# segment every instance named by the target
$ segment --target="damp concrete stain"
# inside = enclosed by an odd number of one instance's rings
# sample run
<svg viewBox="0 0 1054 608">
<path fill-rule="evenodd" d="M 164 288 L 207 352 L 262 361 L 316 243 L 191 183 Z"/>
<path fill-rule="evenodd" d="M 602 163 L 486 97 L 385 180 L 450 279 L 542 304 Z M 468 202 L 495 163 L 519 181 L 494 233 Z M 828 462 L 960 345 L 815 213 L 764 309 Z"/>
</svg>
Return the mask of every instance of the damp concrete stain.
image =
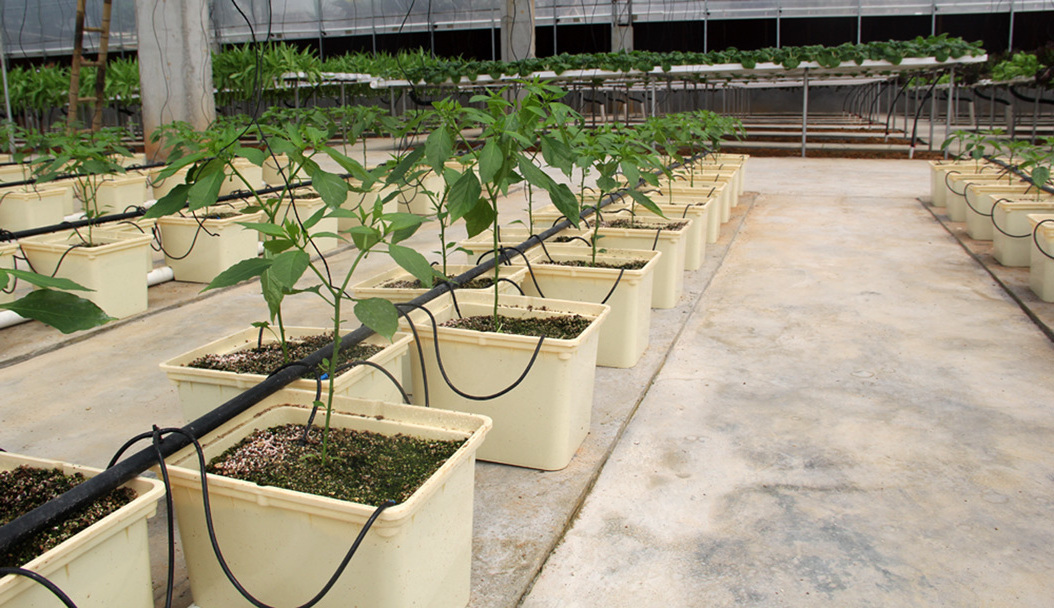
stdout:
<svg viewBox="0 0 1054 608">
<path fill-rule="evenodd" d="M 737 605 L 768 605 L 791 594 L 835 601 L 844 600 L 870 588 L 883 591 L 887 597 L 911 597 L 918 586 L 928 587 L 923 580 L 911 580 L 895 572 L 895 560 L 876 548 L 875 539 L 854 528 L 855 522 L 845 516 L 829 517 L 821 511 L 840 512 L 826 505 L 839 496 L 862 494 L 860 490 L 851 486 L 813 487 L 784 484 L 764 484 L 742 488 L 729 495 L 712 517 L 721 531 L 720 538 L 708 535 L 696 539 L 693 570 L 700 580 L 711 580 L 733 596 Z M 858 522 L 865 528 L 868 522 Z"/>
</svg>

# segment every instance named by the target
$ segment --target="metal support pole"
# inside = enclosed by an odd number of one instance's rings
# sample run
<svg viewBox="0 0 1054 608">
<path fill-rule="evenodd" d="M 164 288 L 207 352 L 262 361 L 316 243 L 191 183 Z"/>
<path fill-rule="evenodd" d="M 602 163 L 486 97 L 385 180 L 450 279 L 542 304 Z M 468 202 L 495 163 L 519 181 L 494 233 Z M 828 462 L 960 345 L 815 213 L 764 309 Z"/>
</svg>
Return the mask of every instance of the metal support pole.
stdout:
<svg viewBox="0 0 1054 608">
<path fill-rule="evenodd" d="M 557 8 L 558 7 L 554 6 L 553 11 L 553 56 L 558 55 L 557 29 L 558 23 Z"/>
<path fill-rule="evenodd" d="M 375 0 L 371 0 L 371 37 L 372 51 L 375 55 L 377 52 L 376 25 L 377 13 L 375 4 Z"/>
<path fill-rule="evenodd" d="M 910 106 L 911 92 L 905 90 L 905 94 L 903 95 L 904 101 L 904 126 L 903 131 L 906 135 L 909 129 L 909 122 Z"/>
<path fill-rule="evenodd" d="M 781 18 L 782 10 L 781 3 L 777 3 L 776 30 L 776 49 L 781 48 Z"/>
<path fill-rule="evenodd" d="M 953 117 L 952 119 L 955 78 L 954 69 L 949 71 L 949 81 L 948 98 L 946 122 L 945 137 L 946 139 L 952 132 Z M 948 156 L 948 150 L 945 148 L 945 160 Z"/>
<path fill-rule="evenodd" d="M 801 157 L 806 158 L 807 130 L 808 102 L 809 90 L 809 75 L 808 68 L 805 68 L 803 75 L 803 91 L 802 114 L 802 128 L 801 151 Z"/>
<path fill-rule="evenodd" d="M 931 94 L 930 100 L 929 125 L 928 150 L 933 152 L 935 121 L 938 108 L 936 95 Z M 933 77 L 939 78 L 939 73 Z"/>
<path fill-rule="evenodd" d="M 862 0 L 857 0 L 857 29 L 856 44 L 858 45 L 862 44 Z"/>
<path fill-rule="evenodd" d="M 993 88 L 988 92 L 990 93 L 989 106 L 989 128 L 994 130 L 995 126 L 995 93 Z"/>
<path fill-rule="evenodd" d="M 1010 0 L 1009 5 L 1009 22 L 1008 45 L 1007 50 L 1009 54 L 1013 48 L 1013 39 L 1015 16 L 1014 4 L 1014 0 Z"/>
<path fill-rule="evenodd" d="M 1042 91 L 1037 87 L 1036 92 L 1036 99 L 1032 103 L 1032 145 L 1036 145 L 1036 123 L 1039 122 L 1039 95 Z M 7 112 L 12 112 L 8 110 Z"/>
<path fill-rule="evenodd" d="M 703 38 L 703 51 L 704 53 L 708 52 L 708 23 L 709 17 L 708 0 L 704 0 L 704 18 L 703 23 L 704 27 Z"/>
<path fill-rule="evenodd" d="M 323 42 L 323 27 L 322 4 L 322 0 L 316 0 L 315 5 L 318 28 L 318 37 L 319 53 L 320 59 L 324 59 Z"/>
</svg>

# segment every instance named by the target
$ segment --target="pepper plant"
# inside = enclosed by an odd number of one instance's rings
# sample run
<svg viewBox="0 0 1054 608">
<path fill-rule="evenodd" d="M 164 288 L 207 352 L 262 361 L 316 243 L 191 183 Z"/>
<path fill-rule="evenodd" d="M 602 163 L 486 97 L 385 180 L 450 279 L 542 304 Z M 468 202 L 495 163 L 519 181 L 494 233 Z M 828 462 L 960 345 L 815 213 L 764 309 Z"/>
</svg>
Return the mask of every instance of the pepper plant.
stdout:
<svg viewBox="0 0 1054 608">
<path fill-rule="evenodd" d="M 308 218 L 279 216 L 279 205 L 290 189 L 288 182 L 279 197 L 265 197 L 253 192 L 251 209 L 263 209 L 265 221 L 242 224 L 264 235 L 264 256 L 241 261 L 218 275 L 205 289 L 225 287 L 258 277 L 273 320 L 283 327 L 281 305 L 287 295 L 313 293 L 330 306 L 334 339 L 333 355 L 322 363 L 330 387 L 326 402 L 315 402 L 326 411 L 322 449 L 323 463 L 328 462 L 328 431 L 332 412 L 333 384 L 344 362 L 341 347 L 345 313 L 350 304 L 358 321 L 390 340 L 398 327 L 398 313 L 393 304 L 380 298 L 355 299 L 348 295 L 347 288 L 360 263 L 371 253 L 386 253 L 402 267 L 424 282 L 432 277 L 432 268 L 420 253 L 399 243 L 413 235 L 423 221 L 419 216 L 403 213 L 383 213 L 383 200 L 377 199 L 371 208 L 344 209 L 350 191 L 354 189 L 342 176 L 323 167 L 323 160 L 334 163 L 361 183 L 361 191 L 367 191 L 378 180 L 394 183 L 404 182 L 401 164 L 372 172 L 327 143 L 334 131 L 320 129 L 316 124 L 260 125 L 260 133 L 271 153 L 288 155 L 293 176 L 302 171 L 325 204 L 325 208 Z M 232 144 L 225 146 L 210 144 L 183 157 L 166 170 L 171 174 L 180 167 L 192 166 L 186 183 L 177 187 L 149 211 L 152 217 L 175 212 L 185 206 L 193 211 L 214 204 L 225 167 L 233 169 L 233 159 L 239 155 L 261 163 L 265 152 Z M 324 236 L 352 242 L 357 251 L 349 268 L 342 274 L 336 272 L 318 252 L 313 240 Z M 317 233 L 310 229 L 325 217 L 355 217 L 360 223 L 341 234 Z M 313 283 L 305 287 L 297 287 L 302 280 Z"/>
<path fill-rule="evenodd" d="M 46 183 L 71 174 L 84 205 L 84 212 L 88 220 L 95 220 L 109 211 L 109 207 L 100 205 L 98 199 L 99 189 L 108 176 L 124 174 L 126 170 L 120 160 L 132 157 L 132 152 L 122 144 L 123 128 L 105 127 L 96 132 L 81 130 L 74 125 L 70 128 L 56 129 L 42 135 L 38 141 L 38 155 L 31 161 L 37 183 Z M 94 222 L 88 224 L 86 233 L 76 232 L 85 246 L 95 246 Z"/>
<path fill-rule="evenodd" d="M 493 236 L 492 252 L 496 259 L 500 254 L 499 233 L 500 199 L 508 193 L 511 186 L 524 180 L 548 192 L 556 207 L 577 226 L 578 219 L 578 203 L 570 189 L 564 184 L 557 183 L 532 161 L 525 150 L 536 143 L 530 138 L 536 131 L 535 123 L 546 118 L 547 109 L 565 94 L 557 87 L 537 82 L 523 82 L 515 89 L 508 87 L 474 96 L 470 102 L 483 104 L 483 109 L 462 108 L 463 115 L 480 124 L 482 128 L 481 140 L 486 143 L 478 150 L 469 145 L 462 130 L 457 131 L 457 138 L 465 149 L 469 149 L 477 170 L 463 172 L 451 187 L 448 197 L 449 218 L 452 222 L 464 218 L 469 238 L 490 228 Z M 492 313 L 494 327 L 500 331 L 501 321 L 498 312 L 499 267 L 496 262 L 494 270 L 494 295 Z M 456 119 L 441 108 L 437 108 L 441 121 L 452 125 Z"/>
</svg>

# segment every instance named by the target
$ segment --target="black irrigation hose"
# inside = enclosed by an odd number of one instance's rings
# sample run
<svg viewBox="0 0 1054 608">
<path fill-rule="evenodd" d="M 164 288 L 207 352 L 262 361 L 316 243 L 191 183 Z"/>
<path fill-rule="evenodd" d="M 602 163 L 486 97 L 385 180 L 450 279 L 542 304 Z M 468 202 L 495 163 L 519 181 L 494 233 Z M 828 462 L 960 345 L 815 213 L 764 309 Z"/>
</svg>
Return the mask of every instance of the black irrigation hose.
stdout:
<svg viewBox="0 0 1054 608">
<path fill-rule="evenodd" d="M 614 293 L 620 282 L 625 272 L 625 268 L 621 268 L 619 274 L 611 288 L 607 294 L 600 303 L 605 305 Z"/>
<path fill-rule="evenodd" d="M 895 107 L 900 98 L 905 92 L 910 81 L 906 81 L 902 87 L 899 90 L 890 105 L 885 124 L 885 130 L 884 137 L 889 137 L 891 126 L 891 121 L 895 115 Z"/>
<path fill-rule="evenodd" d="M 511 251 L 519 255 L 523 258 L 536 290 L 540 297 L 545 297 L 543 292 L 536 280 L 529 258 L 517 247 L 503 247 L 499 249 L 499 253 L 505 253 Z M 477 266 L 482 259 L 489 255 L 493 255 L 493 251 L 488 251 L 481 255 L 477 260 Z M 547 256 L 549 255 L 545 248 L 544 241 L 538 241 Z M 509 282 L 515 285 L 511 280 Z M 549 257 L 550 261 L 553 258 Z M 523 293 L 521 288 L 521 295 Z"/>
<path fill-rule="evenodd" d="M 1012 102 L 996 97 L 994 93 L 990 96 L 987 96 L 982 93 L 980 88 L 973 91 L 975 95 L 981 98 L 991 102 L 998 103 L 1009 106 Z"/>
<path fill-rule="evenodd" d="M 519 293 L 519 294 L 524 296 L 527 294 L 523 290 L 520 285 L 509 279 L 503 277 L 499 277 L 497 281 L 498 283 L 502 282 L 506 282 L 513 286 Z M 533 280 L 533 274 L 532 277 Z"/>
<path fill-rule="evenodd" d="M 61 255 L 55 267 L 49 276 L 55 278 L 61 266 L 65 259 L 78 245 L 72 245 Z M 30 271 L 37 272 L 33 267 L 32 263 L 26 258 L 27 265 L 29 266 Z"/>
<path fill-rule="evenodd" d="M 1050 219 L 1044 219 L 1037 223 L 1037 224 L 1033 230 L 1032 235 L 1033 241 L 1039 252 L 1047 258 L 1054 260 L 1054 255 L 1044 250 L 1038 239 L 1038 235 L 1040 231 L 1041 226 L 1046 223 L 1054 223 L 1054 220 Z"/>
<path fill-rule="evenodd" d="M 131 219 L 142 216 L 146 211 L 143 207 L 139 207 L 134 211 L 97 217 L 82 220 L 66 221 L 53 225 L 17 231 L 5 231 L 0 234 L 0 241 L 9 240 L 15 240 L 27 237 L 57 232 L 65 230 Z"/>
<path fill-rule="evenodd" d="M 60 600 L 65 607 L 69 608 L 77 608 L 76 604 L 57 586 L 45 577 L 31 570 L 14 567 L 0 567 L 0 578 L 10 575 L 23 576 L 43 586 Z"/>
<path fill-rule="evenodd" d="M 1031 234 L 1018 235 L 1014 235 L 1008 232 L 998 225 L 994 215 L 994 207 L 1000 202 L 1009 202 L 1009 199 L 1002 198 L 996 201 L 993 206 L 993 213 L 991 217 L 993 225 L 1000 233 L 1010 238 L 1020 239 L 1021 238 L 1028 238 Z"/>
<path fill-rule="evenodd" d="M 221 568 L 228 580 L 247 601 L 258 608 L 273 608 L 251 594 L 238 580 L 227 563 L 219 546 L 215 531 L 209 494 L 205 460 L 203 450 L 197 439 L 183 430 L 175 428 L 157 429 L 155 426 L 154 437 L 154 449 L 160 454 L 160 436 L 164 433 L 183 435 L 194 447 L 198 462 L 200 474 L 203 506 L 208 537 L 214 553 Z M 384 510 L 397 503 L 389 500 L 378 506 L 365 523 L 343 559 L 327 582 L 315 596 L 296 608 L 309 608 L 320 602 L 336 583 L 354 556 L 369 530 Z M 158 462 L 163 475 L 167 480 L 167 466 L 163 458 Z M 173 516 L 170 510 L 169 517 Z"/>
<path fill-rule="evenodd" d="M 146 209 L 140 206 L 131 211 L 118 214 L 105 215 L 83 220 L 65 221 L 58 224 L 13 232 L 6 231 L 0 232 L 0 241 L 11 240 L 85 226 L 101 224 L 136 218 L 146 213 Z M 241 199 L 248 195 L 263 195 L 281 192 L 287 189 L 293 190 L 312 186 L 312 180 L 304 180 L 294 184 L 274 186 L 253 190 L 239 190 L 227 195 L 217 197 L 217 204 Z M 351 174 L 340 174 L 341 178 L 351 177 Z M 9 186 L 14 184 L 3 184 Z"/>
<path fill-rule="evenodd" d="M 935 78 L 933 82 L 928 89 L 923 99 L 918 103 L 913 122 L 911 141 L 911 147 L 914 148 L 918 139 L 917 135 L 918 129 L 918 125 L 921 115 L 922 110 L 925 106 L 927 101 L 933 96 L 934 89 L 939 79 Z"/>
<path fill-rule="evenodd" d="M 991 218 L 994 213 L 994 205 L 992 210 L 987 213 L 984 213 L 980 211 L 970 202 L 969 197 L 969 185 L 964 190 L 964 199 L 968 208 L 975 213 L 983 217 L 987 217 Z"/>
<path fill-rule="evenodd" d="M 373 367 L 383 373 L 395 386 L 399 391 L 404 404 L 411 405 L 411 400 L 401 383 L 397 380 L 391 372 L 382 366 L 374 362 L 366 360 L 356 360 L 341 364 L 336 371 L 340 373 L 359 366 Z M 326 374 L 322 374 L 321 380 L 326 380 Z"/>
<path fill-rule="evenodd" d="M 944 179 L 945 185 L 948 190 L 955 194 L 959 196 L 965 196 L 963 192 L 956 192 L 949 182 L 950 174 L 961 174 L 962 172 L 955 170 L 950 170 L 945 172 Z M 965 192 L 965 186 L 964 189 Z"/>
<path fill-rule="evenodd" d="M 153 449 L 143 449 L 125 460 L 78 485 L 60 496 L 0 527 L 0 551 L 5 550 L 55 521 L 67 516 L 144 472 L 156 463 L 158 453 Z M 183 427 L 171 437 L 161 440 L 158 447 L 163 457 L 174 454 L 192 443 L 191 437 L 201 436 L 214 430 L 232 418 L 299 378 L 299 373 L 287 368 L 268 377 Z M 506 261 L 508 254 L 503 252 L 497 259 L 490 260 L 454 278 L 455 283 L 466 282 L 493 268 L 494 264 Z M 368 327 L 360 326 L 342 338 L 342 349 L 348 348 L 374 334 Z M 325 358 L 333 357 L 333 343 L 302 359 L 305 365 L 316 366 Z M 527 247 L 532 239 L 546 240 L 571 225 L 566 219 L 563 223 L 528 239 L 520 247 Z M 409 304 L 419 306 L 442 294 L 447 288 L 436 287 L 412 300 Z M 609 197 L 601 206 L 609 204 L 615 197 Z M 586 210 L 582 215 L 588 215 L 592 211 Z"/>
<path fill-rule="evenodd" d="M 1031 182 L 1031 176 L 1022 171 L 1018 166 L 1008 163 L 998 158 L 986 155 L 985 159 L 1001 166 L 1008 172 L 1013 173 L 1025 181 Z M 1054 194 L 1054 187 L 1047 185 L 1037 186 L 1033 183 L 1033 187 L 1037 187 L 1041 191 L 1045 192 L 1049 194 Z"/>
<path fill-rule="evenodd" d="M 581 236 L 573 236 L 568 238 L 566 242 L 569 242 L 577 240 L 581 241 L 588 246 L 592 247 L 592 243 L 588 240 Z M 548 256 L 548 252 L 547 253 Z"/>
<path fill-rule="evenodd" d="M 1007 88 L 1011 94 L 1018 99 L 1029 102 L 1038 103 L 1045 105 L 1054 105 L 1054 100 L 1044 99 L 1040 93 L 1035 97 L 1028 97 L 1018 92 L 1016 86 L 1011 86 Z"/>
<path fill-rule="evenodd" d="M 449 388 L 456 394 L 463 398 L 475 401 L 486 401 L 495 399 L 502 396 L 515 389 L 526 377 L 533 365 L 539 353 L 545 337 L 541 336 L 526 367 L 520 375 L 512 384 L 497 392 L 489 395 L 479 396 L 469 394 L 457 388 L 449 378 L 442 361 L 439 344 L 438 325 L 433 313 L 423 306 L 411 303 L 406 303 L 402 306 L 408 306 L 422 311 L 429 317 L 434 338 L 433 343 L 436 356 L 436 362 L 442 377 Z M 413 327 L 412 320 L 410 323 Z"/>
</svg>

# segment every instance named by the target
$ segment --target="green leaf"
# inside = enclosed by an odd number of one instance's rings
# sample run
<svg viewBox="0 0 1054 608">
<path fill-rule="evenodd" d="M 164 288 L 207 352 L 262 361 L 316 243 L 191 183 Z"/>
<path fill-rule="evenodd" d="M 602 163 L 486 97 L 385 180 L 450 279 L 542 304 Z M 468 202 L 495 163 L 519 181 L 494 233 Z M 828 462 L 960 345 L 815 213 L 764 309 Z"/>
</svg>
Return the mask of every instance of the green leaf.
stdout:
<svg viewBox="0 0 1054 608">
<path fill-rule="evenodd" d="M 26 318 L 34 319 L 67 334 L 101 325 L 113 319 L 92 302 L 84 298 L 66 292 L 44 289 L 34 291 L 13 302 L 0 304 L 0 309 L 10 310 Z"/>
<path fill-rule="evenodd" d="M 205 291 L 234 285 L 239 283 L 262 275 L 272 264 L 272 259 L 260 258 L 250 258 L 237 263 L 218 274 L 202 291 Z"/>
<path fill-rule="evenodd" d="M 557 184 L 555 188 L 549 192 L 551 201 L 564 216 L 571 222 L 574 227 L 579 227 L 580 215 L 579 200 L 566 184 Z"/>
<path fill-rule="evenodd" d="M 665 217 L 665 216 L 659 207 L 646 195 L 641 191 L 630 189 L 628 192 L 635 202 L 641 205 L 653 213 L 661 217 Z"/>
<path fill-rule="evenodd" d="M 354 308 L 354 314 L 362 324 L 390 340 L 398 329 L 398 322 L 399 314 L 394 305 L 390 301 L 379 298 L 368 298 L 357 302 Z"/>
<path fill-rule="evenodd" d="M 412 248 L 395 245 L 389 245 L 389 253 L 392 258 L 400 267 L 409 272 L 416 278 L 421 281 L 422 285 L 431 286 L 435 275 L 433 268 L 424 256 Z"/>
<path fill-rule="evenodd" d="M 465 171 L 451 188 L 447 198 L 447 205 L 450 215 L 449 221 L 452 223 L 469 213 L 479 206 L 482 189 L 474 171 Z"/>
<path fill-rule="evenodd" d="M 478 204 L 475 209 L 465 215 L 466 227 L 469 239 L 470 238 L 479 234 L 491 226 L 494 222 L 496 215 L 494 211 L 489 204 Z"/>
<path fill-rule="evenodd" d="M 1035 186 L 1040 187 L 1046 184 L 1050 179 L 1051 171 L 1049 167 L 1043 166 L 1037 166 L 1031 170 L 1031 181 Z"/>
<path fill-rule="evenodd" d="M 173 214 L 182 209 L 187 203 L 189 191 L 191 186 L 187 184 L 181 184 L 176 186 L 147 210 L 143 217 L 147 219 L 151 219 Z"/>
<path fill-rule="evenodd" d="M 328 146 L 326 146 L 321 149 L 341 166 L 345 171 L 349 173 L 356 179 L 362 182 L 371 183 L 375 180 L 370 174 L 359 162 Z"/>
<path fill-rule="evenodd" d="M 408 171 L 417 165 L 424 153 L 423 149 L 417 148 L 405 157 L 400 160 L 390 171 L 385 181 L 386 184 L 401 184 L 405 182 L 405 177 Z"/>
<path fill-rule="evenodd" d="M 281 238 L 287 236 L 285 231 L 278 225 L 270 223 L 239 222 L 238 224 L 244 227 L 258 232 L 268 236 Z"/>
<path fill-rule="evenodd" d="M 484 145 L 479 157 L 479 178 L 485 183 L 492 183 L 502 168 L 503 160 L 499 147 L 494 140 L 488 140 Z"/>
<path fill-rule="evenodd" d="M 238 146 L 235 150 L 235 152 L 238 156 L 246 159 L 255 166 L 262 166 L 268 155 L 265 151 L 260 149 L 241 146 Z"/>
<path fill-rule="evenodd" d="M 517 165 L 524 178 L 531 184 L 549 191 L 555 187 L 555 181 L 550 177 L 529 159 L 521 155 L 517 155 Z"/>
<path fill-rule="evenodd" d="M 351 238 L 355 246 L 361 251 L 366 251 L 381 241 L 381 233 L 377 230 L 368 226 L 354 226 L 346 231 Z"/>
<path fill-rule="evenodd" d="M 224 181 L 225 177 L 224 173 L 219 171 L 215 171 L 201 178 L 192 185 L 187 192 L 187 197 L 189 202 L 188 209 L 192 211 L 208 206 L 213 205 L 217 202 L 219 191 Z"/>
<path fill-rule="evenodd" d="M 284 299 L 287 290 L 285 290 L 270 279 L 269 275 L 265 272 L 260 277 L 261 292 L 266 303 L 267 303 L 271 320 L 275 320 L 280 312 L 281 304 Z"/>
<path fill-rule="evenodd" d="M 327 207 L 334 208 L 339 207 L 345 203 L 348 197 L 349 187 L 347 182 L 335 175 L 316 167 L 316 168 L 309 173 L 312 181 L 312 187 L 317 191 Z"/>
<path fill-rule="evenodd" d="M 263 246 L 265 250 L 273 254 L 277 254 L 287 250 L 294 246 L 294 242 L 287 238 L 273 238 L 264 241 Z"/>
<path fill-rule="evenodd" d="M 569 174 L 573 168 L 575 156 L 571 147 L 558 140 L 544 134 L 541 139 L 541 146 L 543 158 L 548 165 L 561 169 L 565 173 Z"/>
<path fill-rule="evenodd" d="M 428 165 L 432 167 L 435 172 L 440 173 L 443 171 L 444 165 L 451 155 L 453 150 L 453 140 L 449 132 L 445 129 L 437 129 L 432 132 L 425 141 L 425 157 Z"/>
<path fill-rule="evenodd" d="M 310 256 L 302 250 L 290 250 L 282 253 L 272 258 L 270 267 L 266 271 L 269 278 L 274 281 L 276 285 L 284 289 L 292 289 L 308 267 L 310 262 Z"/>
<path fill-rule="evenodd" d="M 640 170 L 634 162 L 630 161 L 624 161 L 619 164 L 623 173 L 626 177 L 630 186 L 635 187 L 638 183 L 640 179 Z"/>
<path fill-rule="evenodd" d="M 94 291 L 69 279 L 57 277 L 52 277 L 27 271 L 9 268 L 0 269 L 0 275 L 6 274 L 20 279 L 38 287 L 65 290 Z"/>
<path fill-rule="evenodd" d="M 412 236 L 423 223 L 425 218 L 413 214 L 403 213 L 395 213 L 391 214 L 384 214 L 383 219 L 388 222 L 386 233 L 390 235 L 390 243 L 394 244 L 404 240 Z"/>
</svg>

